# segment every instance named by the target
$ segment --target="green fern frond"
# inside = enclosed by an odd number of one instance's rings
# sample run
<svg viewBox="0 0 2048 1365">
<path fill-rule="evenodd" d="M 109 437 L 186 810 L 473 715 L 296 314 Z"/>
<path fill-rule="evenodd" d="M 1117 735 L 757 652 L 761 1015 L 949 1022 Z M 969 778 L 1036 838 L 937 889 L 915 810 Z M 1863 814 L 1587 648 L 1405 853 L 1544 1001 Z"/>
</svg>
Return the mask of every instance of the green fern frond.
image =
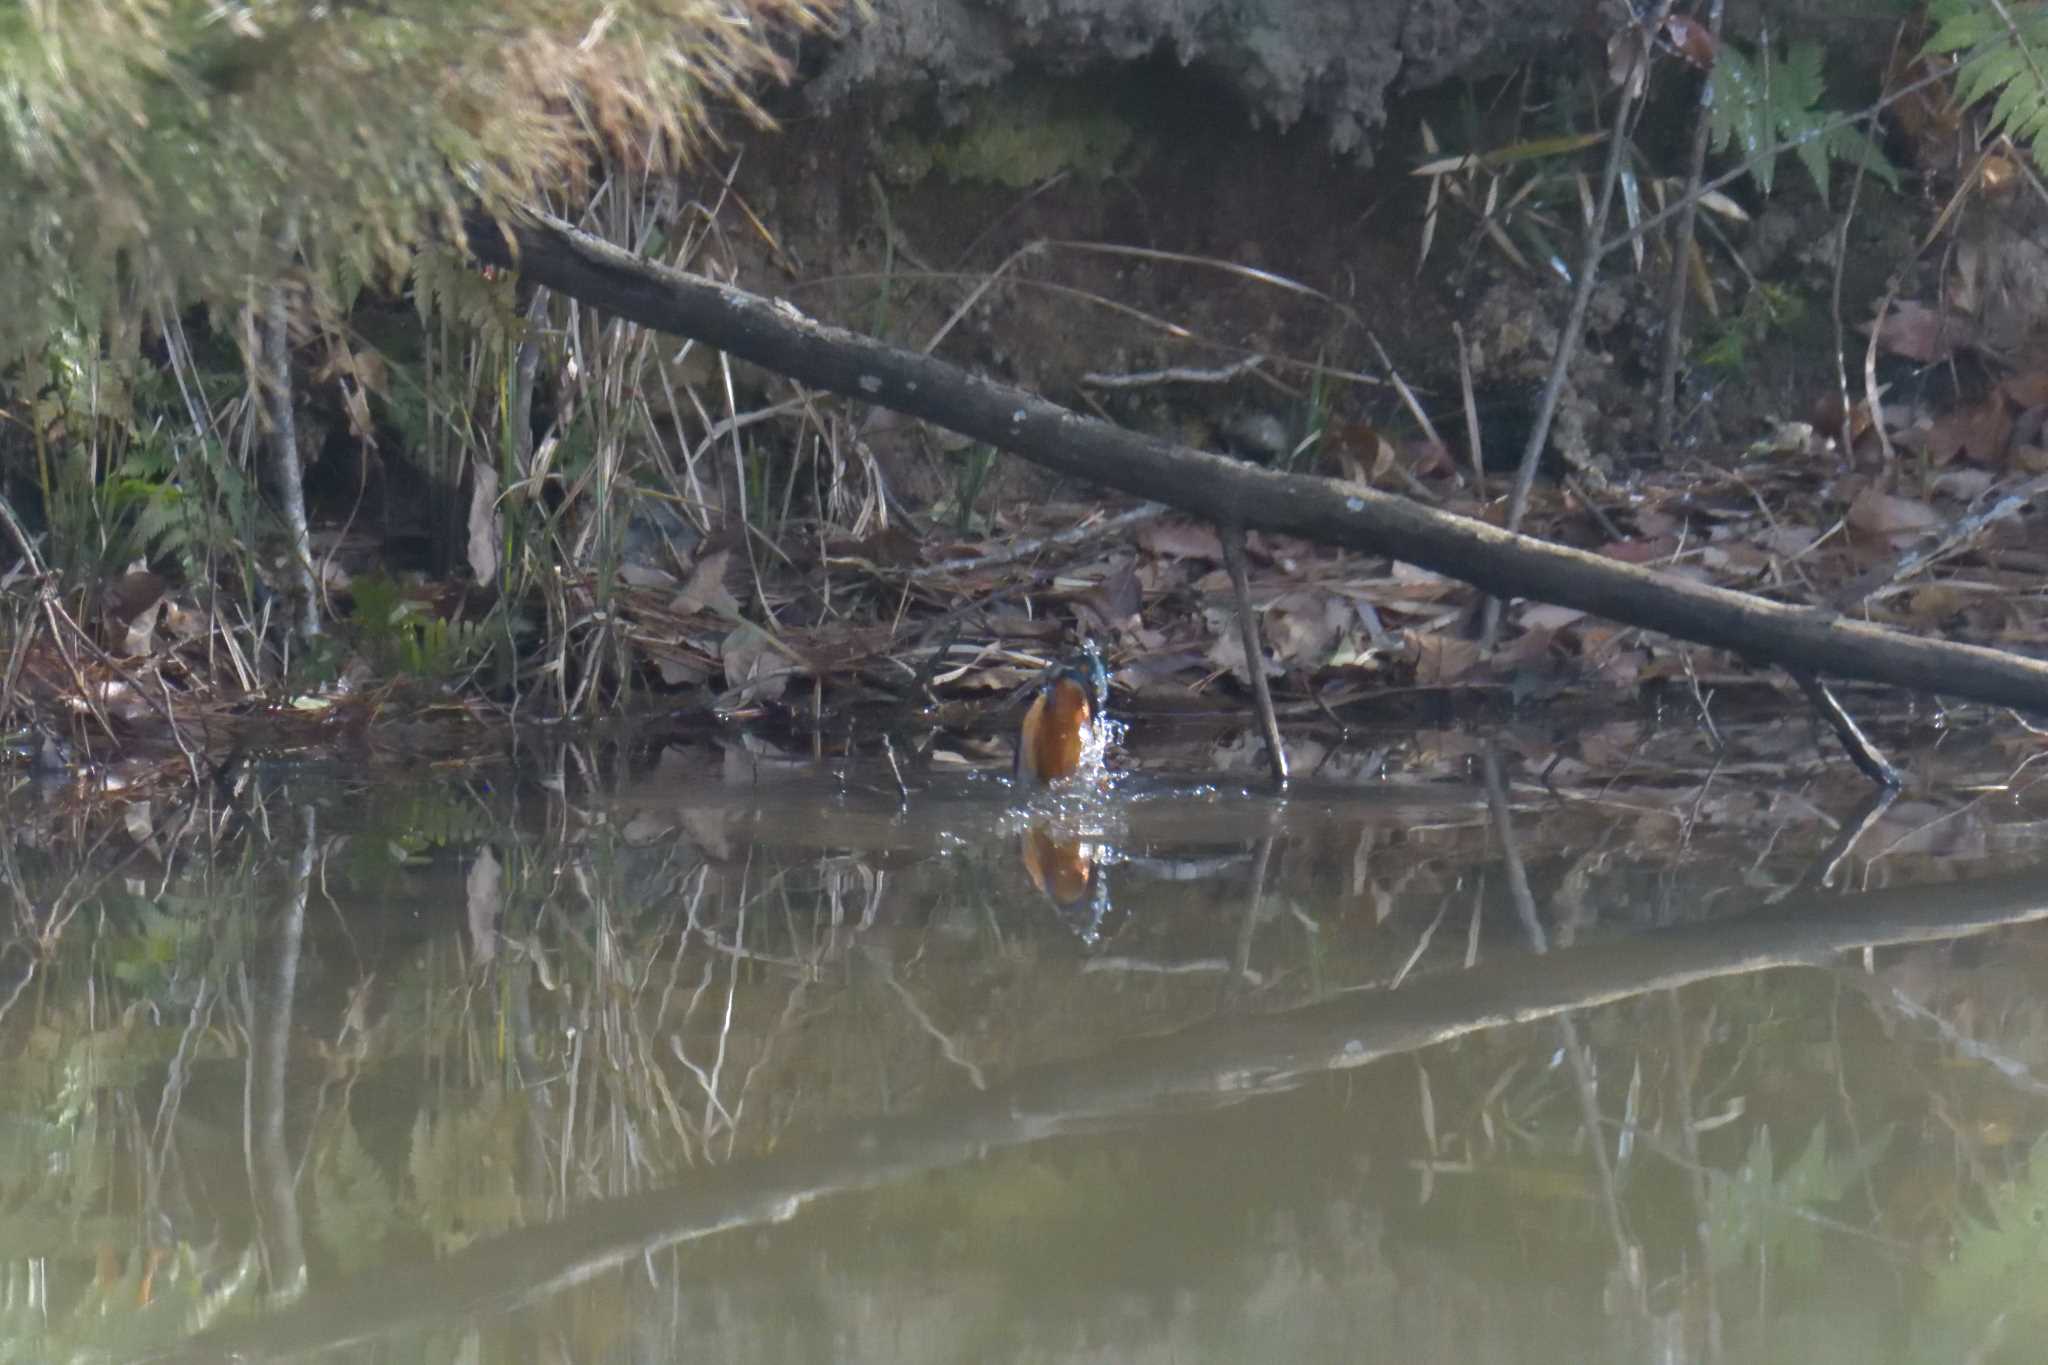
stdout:
<svg viewBox="0 0 2048 1365">
<path fill-rule="evenodd" d="M 489 279 L 473 268 L 462 253 L 438 244 L 420 250 L 414 258 L 412 273 L 414 302 L 423 324 L 431 326 L 438 319 L 480 334 L 490 344 L 504 344 L 517 337 L 522 324 L 514 283 L 507 275 Z"/>
<path fill-rule="evenodd" d="M 1988 0 L 1935 0 L 1929 11 L 1934 30 L 1922 50 L 1928 56 L 1956 56 L 1956 99 L 1966 107 L 1997 94 L 1990 115 L 1991 129 L 2031 148 L 2037 162 L 2042 160 L 2041 138 L 2048 133 L 2048 56 L 2048 11 L 2039 6 L 1996 6 Z"/>
<path fill-rule="evenodd" d="M 1765 49 L 1758 60 L 1744 55 L 1734 44 L 1725 44 L 1718 53 L 1710 81 L 1708 112 L 1711 143 L 1717 150 L 1737 149 L 1763 193 L 1771 193 L 1777 156 L 1788 149 L 1794 151 L 1825 201 L 1828 195 L 1830 162 L 1841 161 L 1860 166 L 1895 190 L 1898 183 L 1898 171 L 1866 135 L 1850 124 L 1837 123 L 1838 112 L 1826 108 L 1822 49 L 1815 43 L 1793 43 L 1780 55 Z"/>
<path fill-rule="evenodd" d="M 149 495 L 139 503 L 130 527 L 132 541 L 145 557 L 187 559 L 191 549 L 194 529 L 189 505 L 183 491 L 174 485 L 160 484 L 153 486 Z"/>
</svg>

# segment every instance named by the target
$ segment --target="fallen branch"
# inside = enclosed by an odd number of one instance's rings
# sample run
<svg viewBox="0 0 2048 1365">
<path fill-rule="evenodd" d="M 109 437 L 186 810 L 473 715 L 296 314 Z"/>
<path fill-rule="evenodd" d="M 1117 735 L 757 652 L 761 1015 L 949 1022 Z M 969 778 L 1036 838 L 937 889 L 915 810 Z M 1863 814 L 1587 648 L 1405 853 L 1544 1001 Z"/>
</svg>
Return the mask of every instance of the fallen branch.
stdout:
<svg viewBox="0 0 2048 1365">
<path fill-rule="evenodd" d="M 945 362 L 819 323 L 789 305 L 647 262 L 552 218 L 540 217 L 508 226 L 511 240 L 488 218 L 471 219 L 469 244 L 479 258 L 650 328 L 694 339 L 813 387 L 896 410 L 992 445 L 1060 473 L 1169 505 L 1220 523 L 1283 533 L 1401 559 L 1496 595 L 1547 601 L 1813 674 L 1885 684 L 2048 713 L 2048 662 L 1994 649 L 1925 638 L 1843 618 L 1825 608 L 1798 607 L 1691 582 L 1511 532 L 1357 484 L 1270 471 L 1086 418 L 1028 392 L 967 373 Z"/>
</svg>

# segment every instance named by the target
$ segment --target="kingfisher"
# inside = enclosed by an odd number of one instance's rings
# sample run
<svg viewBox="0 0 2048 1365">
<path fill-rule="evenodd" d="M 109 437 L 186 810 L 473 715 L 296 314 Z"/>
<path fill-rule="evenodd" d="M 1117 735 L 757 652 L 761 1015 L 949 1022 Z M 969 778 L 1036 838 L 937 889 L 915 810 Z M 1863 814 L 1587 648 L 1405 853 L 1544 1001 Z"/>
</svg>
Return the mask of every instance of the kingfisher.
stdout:
<svg viewBox="0 0 2048 1365">
<path fill-rule="evenodd" d="M 1014 776 L 1020 783 L 1041 786 L 1070 776 L 1078 770 L 1098 724 L 1106 713 L 1109 691 L 1108 674 L 1098 646 L 1092 638 L 1084 643 L 1080 656 L 1051 669 L 1037 686 L 1036 694 L 1023 719 L 1015 749 Z"/>
</svg>

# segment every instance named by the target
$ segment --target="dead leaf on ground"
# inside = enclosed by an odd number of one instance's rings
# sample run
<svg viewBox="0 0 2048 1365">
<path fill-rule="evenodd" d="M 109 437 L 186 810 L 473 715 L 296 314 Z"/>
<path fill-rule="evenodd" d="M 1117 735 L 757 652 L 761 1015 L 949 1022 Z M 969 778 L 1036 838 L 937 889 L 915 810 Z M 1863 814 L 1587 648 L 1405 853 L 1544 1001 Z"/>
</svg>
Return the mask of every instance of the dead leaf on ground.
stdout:
<svg viewBox="0 0 2048 1365">
<path fill-rule="evenodd" d="M 1830 391 L 1817 400 L 1811 412 L 1812 424 L 1822 434 L 1836 441 L 1843 450 L 1852 451 L 1873 433 L 1874 417 L 1869 400 L 1861 399 L 1845 409 L 1840 392 Z"/>
<path fill-rule="evenodd" d="M 1325 439 L 1325 450 L 1334 459 L 1343 478 L 1372 486 L 1378 486 L 1392 469 L 1398 453 L 1393 443 L 1367 422 L 1354 422 L 1334 426 Z"/>
<path fill-rule="evenodd" d="M 1262 618 L 1267 646 L 1281 665 L 1314 670 L 1327 664 L 1337 643 L 1354 614 L 1350 600 L 1322 592 L 1296 591 L 1278 597 Z"/>
<path fill-rule="evenodd" d="M 1303 571 L 1305 565 L 1317 558 L 1321 548 L 1314 542 L 1295 536 L 1266 532 L 1252 532 L 1245 537 L 1248 557 L 1263 559 L 1288 575 L 1295 575 Z"/>
<path fill-rule="evenodd" d="M 1040 675 L 1040 670 L 1010 665 L 999 665 L 987 667 L 971 667 L 960 671 L 953 681 L 956 686 L 966 691 L 1009 693 L 1020 689 Z"/>
<path fill-rule="evenodd" d="M 1721 562 L 1729 571 L 1744 574 L 1759 573 L 1769 569 L 1779 556 L 1765 548 L 1750 541 L 1730 541 L 1714 550 Z"/>
<path fill-rule="evenodd" d="M 1392 563 L 1387 581 L 1395 588 L 1394 596 L 1414 600 L 1433 600 L 1462 589 L 1463 585 L 1456 580 L 1433 572 L 1407 562 L 1397 560 Z M 1376 602 L 1386 600 L 1369 589 L 1363 595 Z"/>
<path fill-rule="evenodd" d="M 899 524 L 892 525 L 856 540 L 833 543 L 829 550 L 832 558 L 863 562 L 884 568 L 905 568 L 920 562 L 929 547 L 917 536 Z M 940 553 L 936 558 L 951 557 Z"/>
<path fill-rule="evenodd" d="M 1793 557 L 1803 555 L 1813 547 L 1820 534 L 1811 527 L 1782 523 L 1761 530 L 1754 536 L 1754 543 L 1774 556 Z"/>
<path fill-rule="evenodd" d="M 656 659 L 656 665 L 664 684 L 671 687 L 697 686 L 705 683 L 709 676 L 708 671 L 680 658 L 664 656 Z"/>
<path fill-rule="evenodd" d="M 2048 406 L 2048 370 L 2033 370 L 2008 376 L 2001 382 L 2000 388 L 2019 408 L 2028 409 Z"/>
<path fill-rule="evenodd" d="M 666 570 L 642 564 L 621 564 L 617 573 L 620 581 L 632 588 L 661 588 L 673 586 L 676 581 L 675 576 Z"/>
<path fill-rule="evenodd" d="M 1970 341 L 1966 321 L 1954 313 L 1932 309 L 1916 300 L 1898 301 L 1877 325 L 1877 342 L 1880 350 L 1928 364 L 1944 359 Z"/>
<path fill-rule="evenodd" d="M 1975 468 L 1962 468 L 1945 471 L 1932 481 L 1933 492 L 1965 502 L 1969 502 L 1980 496 L 1990 488 L 1997 478 L 1991 471 Z"/>
<path fill-rule="evenodd" d="M 1709 70 L 1713 65 L 1718 51 L 1713 32 L 1701 21 L 1686 16 L 1673 14 L 1667 17 L 1664 24 L 1664 34 L 1674 50 L 1689 64 L 1700 70 Z"/>
<path fill-rule="evenodd" d="M 1588 614 L 1583 610 L 1550 604 L 1530 603 L 1520 608 L 1519 619 L 1525 629 L 1531 631 L 1555 631 L 1580 621 Z"/>
<path fill-rule="evenodd" d="M 1547 663 L 1557 634 L 1556 630 L 1548 628 L 1525 629 L 1522 633 L 1498 646 L 1492 660 L 1495 670 L 1526 670 L 1535 669 Z"/>
<path fill-rule="evenodd" d="M 739 693 L 741 699 L 771 703 L 780 699 L 786 690 L 795 664 L 759 626 L 743 622 L 725 637 L 721 644 L 721 654 L 728 689 Z"/>
<path fill-rule="evenodd" d="M 720 550 L 704 555 L 691 570 L 689 578 L 672 604 L 672 609 L 683 615 L 708 610 L 723 616 L 737 616 L 740 604 L 727 588 L 725 582 L 733 552 L 729 550 Z"/>
<path fill-rule="evenodd" d="M 1641 681 L 1644 668 L 1649 661 L 1647 652 L 1641 649 L 1625 649 L 1614 652 L 1599 664 L 1599 674 L 1603 681 L 1618 688 L 1632 688 Z"/>
<path fill-rule="evenodd" d="M 1477 641 L 1441 634 L 1423 634 L 1413 638 L 1417 651 L 1416 680 L 1418 685 L 1440 685 L 1455 681 L 1472 671 L 1480 662 L 1481 652 Z"/>
<path fill-rule="evenodd" d="M 1955 409 L 1935 419 L 1927 431 L 1926 454 L 1934 464 L 1946 464 L 1960 454 L 1980 463 L 1996 462 L 2005 454 L 2013 429 L 2012 413 L 2002 396 L 1994 393 L 1982 403 Z"/>
<path fill-rule="evenodd" d="M 1250 675 L 1246 667 L 1241 633 L 1234 611 L 1227 608 L 1208 608 L 1203 613 L 1212 638 L 1202 658 L 1206 666 L 1229 673 L 1240 682 L 1249 684 Z M 1261 663 L 1269 676 L 1279 676 L 1285 670 L 1262 658 Z"/>
<path fill-rule="evenodd" d="M 1921 501 L 1883 493 L 1874 484 L 1858 495 L 1847 510 L 1846 519 L 1852 529 L 1866 535 L 1887 537 L 1916 535 L 1942 523 L 1943 519 L 1937 511 Z"/>
<path fill-rule="evenodd" d="M 1217 530 L 1208 524 L 1175 519 L 1160 519 L 1146 524 L 1139 529 L 1137 538 L 1141 547 L 1163 557 L 1174 559 L 1204 559 L 1220 562 L 1224 556 Z"/>
<path fill-rule="evenodd" d="M 1922 629 L 1935 627 L 1968 605 L 1967 596 L 1952 586 L 1940 584 L 1934 584 L 1914 590 L 1909 597 L 1907 607 L 1907 618 Z"/>
<path fill-rule="evenodd" d="M 1676 536 L 1661 536 L 1650 538 L 1608 542 L 1597 551 L 1604 556 L 1621 562 L 1640 565 L 1668 559 L 1679 549 L 1679 542 Z"/>
<path fill-rule="evenodd" d="M 1142 597 L 1134 557 L 1122 561 L 1096 586 L 1075 595 L 1072 602 L 1079 615 L 1099 633 L 1113 634 L 1136 622 L 1142 610 Z"/>
</svg>

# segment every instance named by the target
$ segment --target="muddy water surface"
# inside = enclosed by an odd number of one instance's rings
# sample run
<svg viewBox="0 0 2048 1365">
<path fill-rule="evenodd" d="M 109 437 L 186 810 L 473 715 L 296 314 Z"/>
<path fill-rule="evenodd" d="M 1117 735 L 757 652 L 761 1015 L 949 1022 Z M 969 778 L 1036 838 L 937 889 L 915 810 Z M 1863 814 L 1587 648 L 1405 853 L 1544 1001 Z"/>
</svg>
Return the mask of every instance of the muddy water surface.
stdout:
<svg viewBox="0 0 2048 1365">
<path fill-rule="evenodd" d="M 490 762 L 372 778 L 322 765 L 258 765 L 239 789 L 113 806 L 74 787 L 24 782 L 11 795 L 4 847 L 12 910 L 0 957 L 0 1360 L 725 1361 L 1763 1361 L 2029 1359 L 2042 1333 L 2048 1114 L 2048 800 L 2031 790 L 2034 738 L 2007 726 L 1900 732 L 1914 784 L 1884 807 L 1799 719 L 1723 727 L 1722 744 L 1636 718 L 1522 732 L 1303 742 L 1287 796 L 1260 792 L 1250 752 L 1224 744 L 1078 791 L 1032 795 L 938 747 L 890 765 L 818 761 L 751 743 L 529 748 Z"/>
</svg>

